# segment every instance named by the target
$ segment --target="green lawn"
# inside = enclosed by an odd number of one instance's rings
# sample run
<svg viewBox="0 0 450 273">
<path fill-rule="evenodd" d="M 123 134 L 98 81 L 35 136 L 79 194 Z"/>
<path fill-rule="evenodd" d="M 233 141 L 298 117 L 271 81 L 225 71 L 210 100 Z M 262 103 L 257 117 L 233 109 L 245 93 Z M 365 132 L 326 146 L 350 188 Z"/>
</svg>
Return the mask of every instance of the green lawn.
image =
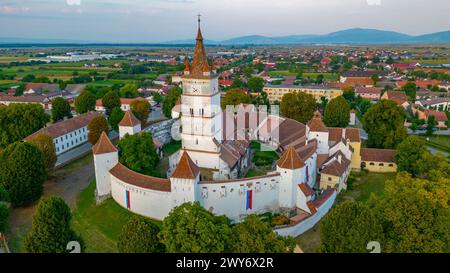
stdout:
<svg viewBox="0 0 450 273">
<path fill-rule="evenodd" d="M 93 181 L 86 189 L 82 191 L 78 197 L 76 208 L 73 212 L 72 225 L 73 227 L 82 237 L 86 246 L 86 252 L 117 252 L 117 239 L 124 224 L 130 219 L 133 214 L 120 206 L 111 198 L 105 201 L 101 204 L 97 206 L 95 202 L 94 192 L 95 190 L 95 181 Z M 159 226 L 162 222 L 155 221 Z"/>
<path fill-rule="evenodd" d="M 253 157 L 252 162 L 257 166 L 262 166 L 271 165 L 274 161 L 279 159 L 279 158 L 278 154 L 274 151 L 261 151 L 261 144 L 255 141 L 252 141 L 250 145 L 251 148 L 254 154 Z"/>
<path fill-rule="evenodd" d="M 176 152 L 177 151 L 181 148 L 181 141 L 177 141 L 173 140 L 171 142 L 165 145 L 164 144 L 163 151 L 164 156 L 169 156 Z"/>
<path fill-rule="evenodd" d="M 450 152 L 450 136 L 442 135 L 433 135 L 431 136 L 419 135 L 419 137 L 424 139 L 426 142 L 439 149 L 447 149 L 447 152 Z M 435 144 L 437 145 L 432 145 Z M 427 139 L 428 137 L 428 141 Z"/>
<path fill-rule="evenodd" d="M 267 173 L 271 171 L 271 166 L 263 166 L 261 167 L 255 167 L 251 169 L 246 173 L 245 178 L 248 178 L 253 177 L 266 175 Z"/>
</svg>

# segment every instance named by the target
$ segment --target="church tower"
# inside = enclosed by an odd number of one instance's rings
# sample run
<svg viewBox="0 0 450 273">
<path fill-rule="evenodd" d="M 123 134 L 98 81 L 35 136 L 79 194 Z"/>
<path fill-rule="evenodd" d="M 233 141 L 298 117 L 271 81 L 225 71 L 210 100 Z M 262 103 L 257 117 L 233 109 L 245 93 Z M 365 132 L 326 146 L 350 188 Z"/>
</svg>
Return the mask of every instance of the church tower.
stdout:
<svg viewBox="0 0 450 273">
<path fill-rule="evenodd" d="M 192 64 L 187 61 L 185 63 L 186 67 L 182 79 L 183 92 L 181 98 L 181 131 L 182 149 L 186 151 L 192 159 L 195 164 L 202 168 L 213 169 L 217 170 L 220 169 L 220 144 L 222 141 L 222 111 L 220 105 L 220 93 L 218 83 L 218 75 L 213 72 L 212 65 L 208 61 L 200 26 L 200 15 L 198 21 L 198 29 Z"/>
</svg>

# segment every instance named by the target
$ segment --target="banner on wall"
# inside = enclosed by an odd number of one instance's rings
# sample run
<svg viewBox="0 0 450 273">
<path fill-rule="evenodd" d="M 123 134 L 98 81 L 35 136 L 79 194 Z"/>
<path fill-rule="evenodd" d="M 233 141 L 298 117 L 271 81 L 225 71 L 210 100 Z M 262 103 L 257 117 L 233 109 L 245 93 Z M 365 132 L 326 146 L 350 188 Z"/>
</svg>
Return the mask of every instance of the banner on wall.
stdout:
<svg viewBox="0 0 450 273">
<path fill-rule="evenodd" d="M 126 205 L 127 209 L 130 209 L 131 208 L 130 203 L 130 193 L 127 189 L 126 191 Z"/>
<path fill-rule="evenodd" d="M 247 190 L 246 197 L 246 209 L 249 210 L 247 209 L 252 209 L 252 190 Z"/>
</svg>

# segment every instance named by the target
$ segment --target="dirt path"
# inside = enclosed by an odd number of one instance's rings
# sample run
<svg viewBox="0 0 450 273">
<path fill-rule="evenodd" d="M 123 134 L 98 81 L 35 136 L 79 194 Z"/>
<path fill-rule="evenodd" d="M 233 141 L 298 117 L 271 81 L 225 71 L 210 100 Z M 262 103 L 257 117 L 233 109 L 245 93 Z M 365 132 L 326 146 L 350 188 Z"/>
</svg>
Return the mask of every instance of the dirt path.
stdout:
<svg viewBox="0 0 450 273">
<path fill-rule="evenodd" d="M 78 193 L 88 186 L 89 182 L 95 177 L 93 160 L 90 160 L 80 165 L 61 169 L 56 171 L 53 177 L 48 180 L 44 185 L 44 197 L 53 196 L 58 196 L 63 198 L 71 208 L 75 207 Z M 12 250 L 15 251 L 20 247 L 21 238 L 31 226 L 32 218 L 38 202 L 24 208 L 15 208 L 11 210 L 9 221 L 9 229 L 7 234 Z"/>
</svg>

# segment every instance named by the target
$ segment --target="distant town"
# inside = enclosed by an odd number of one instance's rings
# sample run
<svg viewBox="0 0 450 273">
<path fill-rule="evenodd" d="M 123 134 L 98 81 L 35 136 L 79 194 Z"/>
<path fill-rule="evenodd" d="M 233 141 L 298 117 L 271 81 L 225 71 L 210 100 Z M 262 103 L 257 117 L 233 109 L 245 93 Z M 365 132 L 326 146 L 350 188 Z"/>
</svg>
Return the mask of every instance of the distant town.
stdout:
<svg viewBox="0 0 450 273">
<path fill-rule="evenodd" d="M 449 252 L 449 220 L 450 134 L 450 44 L 334 45 L 205 45 L 199 19 L 195 46 L 182 45 L 160 46 L 66 46 L 0 47 L 0 252 L 67 252 L 66 243 L 76 241 L 83 252 L 325 252 L 368 252 L 367 243 L 378 241 L 383 252 Z M 71 221 L 70 225 L 61 219 L 57 230 L 67 230 L 64 238 L 42 227 L 52 223 L 44 219 L 47 212 Z M 47 245 L 35 238 L 41 236 L 55 241 Z M 204 230 L 190 231 L 192 220 Z M 250 236 L 257 244 L 245 244 Z M 226 106 L 234 106 L 235 112 L 228 112 Z"/>
</svg>

